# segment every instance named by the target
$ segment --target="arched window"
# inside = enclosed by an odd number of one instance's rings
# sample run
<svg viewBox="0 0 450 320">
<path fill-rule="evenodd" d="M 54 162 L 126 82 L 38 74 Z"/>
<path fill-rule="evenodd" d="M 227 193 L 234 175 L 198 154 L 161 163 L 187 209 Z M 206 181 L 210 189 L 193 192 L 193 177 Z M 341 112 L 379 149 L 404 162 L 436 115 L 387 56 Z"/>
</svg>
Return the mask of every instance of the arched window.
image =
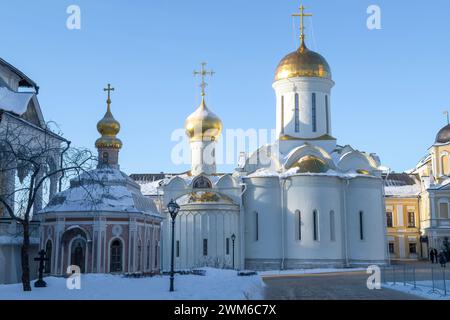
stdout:
<svg viewBox="0 0 450 320">
<path fill-rule="evenodd" d="M 50 274 L 51 272 L 51 268 L 52 248 L 52 244 L 51 240 L 48 240 L 46 244 L 46 248 L 45 250 L 46 254 L 46 258 L 48 259 L 45 263 L 45 273 Z"/>
<path fill-rule="evenodd" d="M 363 211 L 360 211 L 359 214 L 359 226 L 360 240 L 364 240 L 364 215 Z"/>
<path fill-rule="evenodd" d="M 317 131 L 317 126 L 316 103 L 316 94 L 314 93 L 312 93 L 312 108 L 311 112 L 312 118 L 312 131 L 315 132 Z"/>
<path fill-rule="evenodd" d="M 110 253 L 110 272 L 123 272 L 123 265 L 122 256 L 123 248 L 122 243 L 119 239 L 115 239 L 111 244 Z"/>
<path fill-rule="evenodd" d="M 299 104 L 299 96 L 297 92 L 295 95 L 295 132 L 299 132 L 300 130 L 300 125 Z"/>
<path fill-rule="evenodd" d="M 71 247 L 71 265 L 79 266 L 81 274 L 85 272 L 85 268 L 86 248 L 86 243 L 84 239 L 82 238 L 78 238 L 74 240 L 73 241 Z"/>
<path fill-rule="evenodd" d="M 155 254 L 154 267 L 157 268 L 158 266 L 158 253 L 159 255 L 158 248 L 158 243 L 156 243 L 155 246 Z"/>
<path fill-rule="evenodd" d="M 449 207 L 447 202 L 443 202 L 439 203 L 439 217 L 442 218 L 447 219 L 449 217 L 448 210 L 449 212 Z"/>
<path fill-rule="evenodd" d="M 284 134 L 284 96 L 281 96 L 281 133 Z"/>
<path fill-rule="evenodd" d="M 102 162 L 106 164 L 107 164 L 109 160 L 109 156 L 108 152 L 104 151 L 102 154 Z"/>
<path fill-rule="evenodd" d="M 296 227 L 296 238 L 297 240 L 301 240 L 302 235 L 301 228 L 302 223 L 301 216 L 301 212 L 298 210 L 295 211 Z"/>
<path fill-rule="evenodd" d="M 193 182 L 193 188 L 205 189 L 212 188 L 212 184 L 211 184 L 210 180 L 203 176 L 198 176 Z"/>
<path fill-rule="evenodd" d="M 147 246 L 147 254 L 146 269 L 149 270 L 150 268 L 151 251 L 151 248 L 150 241 L 148 241 Z"/>
<path fill-rule="evenodd" d="M 141 240 L 138 241 L 137 254 L 137 271 L 142 271 L 142 244 Z"/>
<path fill-rule="evenodd" d="M 329 106 L 328 95 L 325 95 L 325 104 L 326 120 L 326 132 L 328 135 L 330 131 L 329 128 Z"/>
<path fill-rule="evenodd" d="M 447 175 L 448 171 L 446 168 L 448 167 L 448 165 L 449 157 L 444 154 L 444 155 L 441 156 L 441 175 Z"/>
<path fill-rule="evenodd" d="M 319 227 L 318 214 L 317 210 L 314 210 L 313 213 L 313 237 L 314 241 L 319 241 Z"/>
<path fill-rule="evenodd" d="M 258 212 L 255 212 L 255 241 L 258 241 L 259 239 L 259 216 Z"/>
<path fill-rule="evenodd" d="M 330 212 L 330 241 L 335 241 L 335 214 L 333 210 L 331 211 Z"/>
</svg>

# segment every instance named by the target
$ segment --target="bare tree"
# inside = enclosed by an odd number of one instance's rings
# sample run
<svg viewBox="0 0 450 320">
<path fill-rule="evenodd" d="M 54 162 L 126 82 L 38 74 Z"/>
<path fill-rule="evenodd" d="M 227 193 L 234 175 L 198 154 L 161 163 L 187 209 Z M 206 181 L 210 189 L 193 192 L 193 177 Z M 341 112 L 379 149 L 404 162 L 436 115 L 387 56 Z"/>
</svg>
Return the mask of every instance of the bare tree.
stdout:
<svg viewBox="0 0 450 320">
<path fill-rule="evenodd" d="M 10 121 L 6 123 L 0 123 L 0 208 L 14 221 L 20 225 L 23 238 L 21 249 L 22 282 L 24 291 L 31 291 L 29 260 L 30 236 L 30 224 L 33 214 L 42 209 L 43 193 L 47 192 L 50 198 L 57 191 L 56 187 L 58 180 L 74 178 L 91 169 L 96 159 L 90 151 L 70 147 L 70 142 L 55 134 L 49 127 L 43 128 L 33 128 L 17 121 Z"/>
</svg>

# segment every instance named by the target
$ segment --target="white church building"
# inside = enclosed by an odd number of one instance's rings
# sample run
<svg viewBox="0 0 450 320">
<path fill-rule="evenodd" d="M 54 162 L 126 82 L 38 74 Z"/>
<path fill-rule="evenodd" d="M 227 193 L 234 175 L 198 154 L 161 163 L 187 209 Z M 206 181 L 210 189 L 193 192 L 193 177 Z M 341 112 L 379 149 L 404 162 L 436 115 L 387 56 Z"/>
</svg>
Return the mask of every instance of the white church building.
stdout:
<svg viewBox="0 0 450 320">
<path fill-rule="evenodd" d="M 234 172 L 229 174 L 217 174 L 215 160 L 215 146 L 222 132 L 222 121 L 206 106 L 204 86 L 202 82 L 202 102 L 196 111 L 186 119 L 185 127 L 190 143 L 192 157 L 191 170 L 181 175 L 160 176 L 158 181 L 140 181 L 144 194 L 160 199 L 162 211 L 173 198 L 181 207 L 175 223 L 175 265 L 177 269 L 187 269 L 206 265 L 225 268 L 250 269 L 282 269 L 312 267 L 341 267 L 383 264 L 387 261 L 387 246 L 384 197 L 379 158 L 375 154 L 358 151 L 348 145 L 340 145 L 332 134 L 332 106 L 331 91 L 334 85 L 330 67 L 324 57 L 308 49 L 304 40 L 302 11 L 301 47 L 283 58 L 277 66 L 273 83 L 276 99 L 276 129 L 277 139 L 274 143 L 263 146 L 246 158 Z M 171 235 L 170 215 L 165 212 L 167 218 L 163 224 L 162 241 L 162 270 L 169 270 L 171 260 Z M 202 68 L 202 77 L 208 73 Z"/>
</svg>

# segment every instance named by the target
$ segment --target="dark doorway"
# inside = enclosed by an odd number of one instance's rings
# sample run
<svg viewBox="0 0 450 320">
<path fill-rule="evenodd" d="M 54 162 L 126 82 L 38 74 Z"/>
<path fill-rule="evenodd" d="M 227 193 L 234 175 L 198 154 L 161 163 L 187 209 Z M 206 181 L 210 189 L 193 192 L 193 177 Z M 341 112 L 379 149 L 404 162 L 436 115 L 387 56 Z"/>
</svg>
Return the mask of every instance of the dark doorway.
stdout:
<svg viewBox="0 0 450 320">
<path fill-rule="evenodd" d="M 75 265 L 79 267 L 80 268 L 80 272 L 83 273 L 85 272 L 85 241 L 81 239 L 77 239 L 73 241 L 71 248 L 71 265 Z"/>
<path fill-rule="evenodd" d="M 116 239 L 112 242 L 111 246 L 110 255 L 110 272 L 115 273 L 119 272 L 123 272 L 122 253 L 123 248 L 122 247 L 122 243 L 121 241 Z"/>
</svg>

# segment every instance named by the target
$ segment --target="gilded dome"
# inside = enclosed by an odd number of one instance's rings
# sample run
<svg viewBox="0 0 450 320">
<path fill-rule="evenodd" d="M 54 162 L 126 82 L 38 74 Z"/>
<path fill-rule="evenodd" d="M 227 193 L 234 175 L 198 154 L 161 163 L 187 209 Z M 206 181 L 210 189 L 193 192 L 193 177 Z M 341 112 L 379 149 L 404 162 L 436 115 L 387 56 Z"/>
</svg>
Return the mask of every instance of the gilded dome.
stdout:
<svg viewBox="0 0 450 320">
<path fill-rule="evenodd" d="M 211 140 L 212 141 L 217 140 L 221 133 L 222 129 L 222 123 L 219 117 L 217 116 L 207 108 L 205 102 L 204 97 L 202 97 L 201 103 L 197 110 L 188 117 L 185 122 L 185 128 L 187 136 L 193 141 Z"/>
<path fill-rule="evenodd" d="M 291 165 L 289 169 L 292 168 L 299 168 L 298 172 L 303 173 L 323 173 L 327 172 L 329 168 L 325 161 L 314 156 L 308 155 L 304 156 L 292 165 Z"/>
<path fill-rule="evenodd" d="M 295 51 L 289 54 L 282 59 L 277 67 L 275 74 L 275 81 L 297 77 L 317 77 L 331 80 L 332 76 L 330 67 L 324 57 L 317 53 L 308 49 L 302 40 L 301 46 Z"/>
<path fill-rule="evenodd" d="M 120 139 L 116 138 L 116 136 L 120 130 L 120 124 L 113 116 L 111 112 L 109 102 L 108 107 L 106 112 L 104 116 L 97 124 L 97 130 L 102 136 L 96 141 L 95 146 L 98 148 L 115 148 L 119 149 L 122 147 L 122 143 Z"/>
<path fill-rule="evenodd" d="M 436 137 L 435 143 L 446 143 L 450 142 L 450 124 L 448 124 L 439 131 Z"/>
</svg>

